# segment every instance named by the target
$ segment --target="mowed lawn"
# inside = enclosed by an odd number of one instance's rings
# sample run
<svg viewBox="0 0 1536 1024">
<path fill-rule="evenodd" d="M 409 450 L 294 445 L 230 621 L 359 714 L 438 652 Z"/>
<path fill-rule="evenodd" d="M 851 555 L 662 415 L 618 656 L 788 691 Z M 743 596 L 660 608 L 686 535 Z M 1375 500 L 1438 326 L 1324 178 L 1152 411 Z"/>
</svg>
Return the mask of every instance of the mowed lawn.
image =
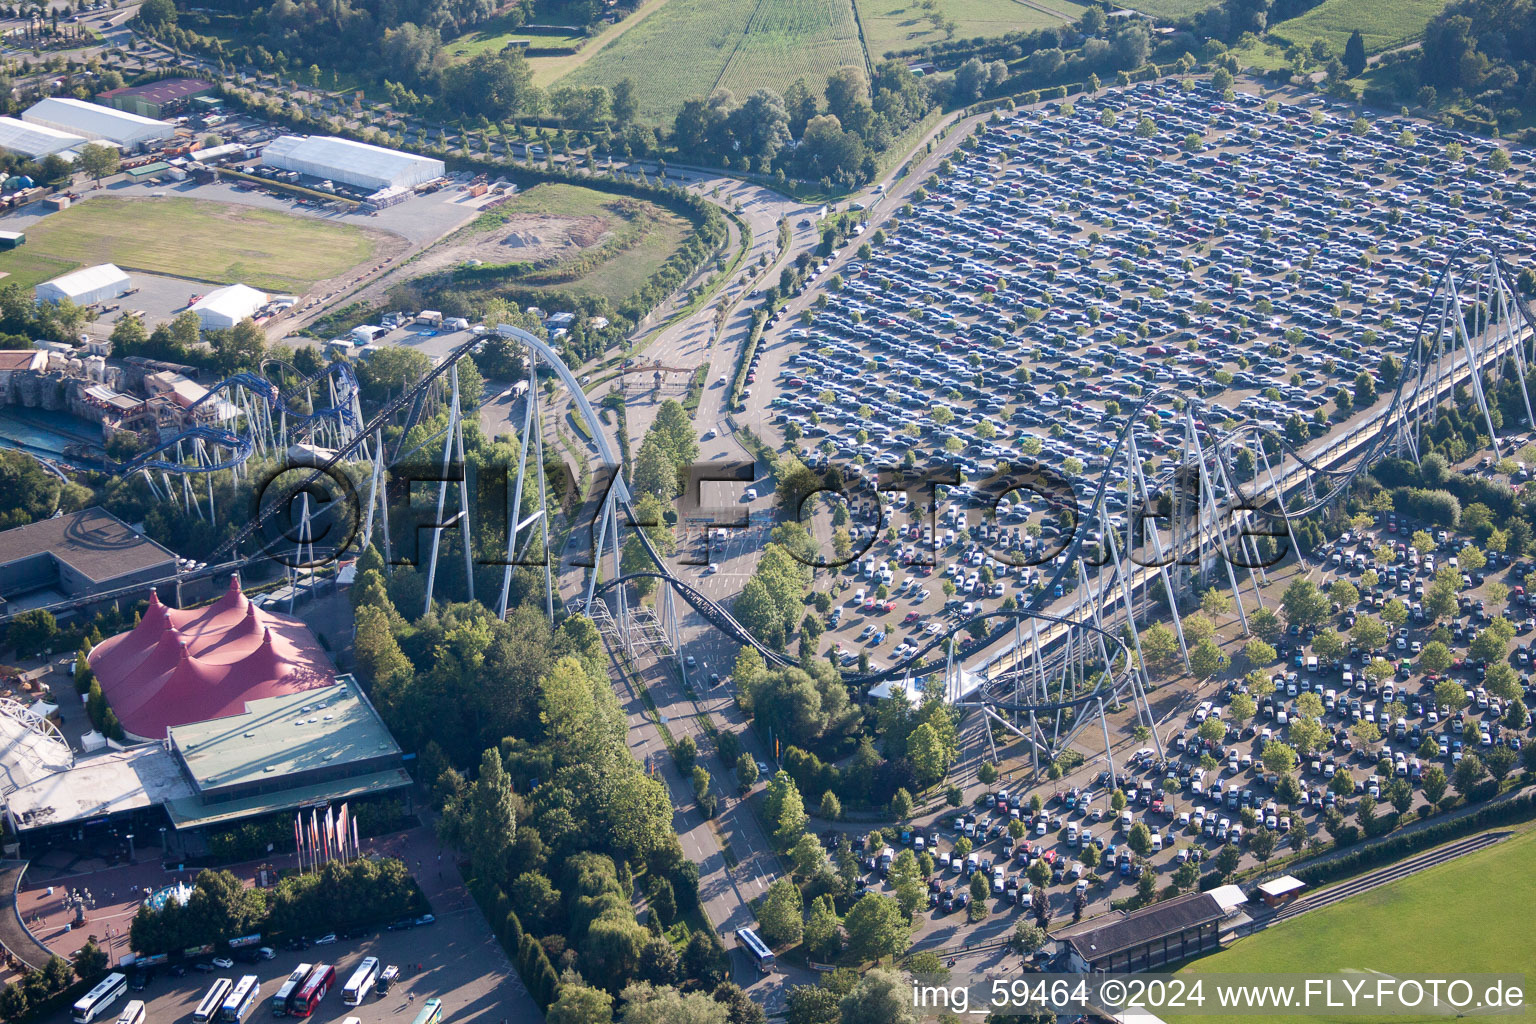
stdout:
<svg viewBox="0 0 1536 1024">
<path fill-rule="evenodd" d="M 1372 53 L 1398 45 L 1422 35 L 1429 21 L 1446 7 L 1448 0 L 1326 0 L 1322 4 L 1297 17 L 1279 23 L 1271 27 L 1270 36 L 1288 43 L 1310 48 L 1313 39 L 1322 38 L 1332 54 L 1341 56 L 1350 33 L 1359 29 L 1367 51 Z"/>
<path fill-rule="evenodd" d="M 1147 15 L 1160 22 L 1172 23 L 1217 5 L 1218 0 L 1127 0 L 1122 5 Z"/>
<path fill-rule="evenodd" d="M 939 0 L 932 12 L 942 20 L 952 20 L 956 23 L 955 39 L 968 39 L 980 36 L 998 36 L 1007 32 L 1065 25 L 1078 19 L 1085 7 L 1067 0 L 1032 0 L 1028 6 L 1015 0 Z M 856 0 L 871 59 L 878 62 L 884 55 L 944 41 L 946 37 L 934 24 L 918 0 Z M 1157 2 L 1176 2 L 1172 0 L 1153 0 Z"/>
<path fill-rule="evenodd" d="M 539 48 L 579 47 L 586 38 L 582 35 L 564 35 L 545 32 L 531 33 L 524 27 L 512 25 L 510 18 L 502 17 L 487 22 L 474 30 L 444 44 L 443 48 L 451 62 L 456 63 L 467 60 L 483 52 L 498 53 L 514 40 L 527 40 L 530 47 Z"/>
<path fill-rule="evenodd" d="M 1229 949 L 1190 964 L 1181 974 L 1285 973 L 1312 974 L 1345 972 L 1366 975 L 1377 972 L 1398 977 L 1433 978 L 1465 973 L 1530 973 L 1536 962 L 1536 928 L 1531 928 L 1529 901 L 1518 894 L 1528 893 L 1536 874 L 1536 834 L 1535 830 L 1484 850 L 1292 919 L 1234 943 Z M 1444 1014 L 1397 1014 L 1387 1017 L 1320 1015 L 1283 1017 L 1287 1024 L 1362 1024 L 1385 1020 L 1400 1024 L 1453 1019 Z M 1527 1013 L 1487 1018 L 1499 1021 L 1536 1021 L 1536 1010 Z M 1161 1014 L 1170 1023 L 1210 1021 L 1217 1018 Z"/>
<path fill-rule="evenodd" d="M 13 272 L 19 282 L 34 270 L 40 256 L 75 266 L 112 262 L 125 269 L 163 274 L 216 284 L 244 283 L 265 291 L 301 293 L 313 283 L 337 275 L 371 258 L 377 248 L 368 233 L 357 227 L 290 215 L 277 211 L 182 198 L 144 199 L 93 198 L 48 216 L 28 229 L 24 247 L 0 255 L 0 271 Z M 37 280 L 44 280 L 62 271 L 54 271 Z"/>
<path fill-rule="evenodd" d="M 781 90 L 800 76 L 819 94 L 828 73 L 843 64 L 863 68 L 864 60 L 853 22 L 851 0 L 668 0 L 639 22 L 588 57 L 584 63 L 560 80 L 560 85 L 613 85 L 627 77 L 635 83 L 639 118 L 655 124 L 669 124 L 685 99 L 708 96 L 719 84 L 731 89 L 740 98 L 759 86 Z"/>
</svg>

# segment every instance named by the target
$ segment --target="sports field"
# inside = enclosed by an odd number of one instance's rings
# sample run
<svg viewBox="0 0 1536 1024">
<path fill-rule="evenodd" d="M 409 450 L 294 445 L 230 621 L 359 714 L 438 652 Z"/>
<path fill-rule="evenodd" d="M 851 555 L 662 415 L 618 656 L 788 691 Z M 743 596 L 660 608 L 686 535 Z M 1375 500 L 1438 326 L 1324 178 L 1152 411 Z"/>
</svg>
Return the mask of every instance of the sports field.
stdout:
<svg viewBox="0 0 1536 1024">
<path fill-rule="evenodd" d="M 875 62 L 887 54 L 945 41 L 947 35 L 934 22 L 954 21 L 954 39 L 969 39 L 979 36 L 998 36 L 1008 32 L 1066 25 L 1078 19 L 1084 10 L 1083 6 L 1066 0 L 1029 0 L 1028 4 L 1015 0 L 936 0 L 927 7 L 919 0 L 856 0 L 870 56 Z"/>
<path fill-rule="evenodd" d="M 851 0 L 668 0 L 608 43 L 560 81 L 562 85 L 613 85 L 627 77 L 635 83 L 639 118 L 654 123 L 669 123 L 685 99 L 710 95 L 717 87 L 731 88 L 740 97 L 760 86 L 782 90 L 800 76 L 818 94 L 830 72 L 843 65 L 864 68 L 864 57 L 853 18 Z"/>
<path fill-rule="evenodd" d="M 1295 918 L 1234 943 L 1229 949 L 1195 962 L 1181 974 L 1250 973 L 1317 973 L 1388 974 L 1396 977 L 1434 978 L 1460 973 L 1528 973 L 1536 962 L 1536 930 L 1530 926 L 1528 901 L 1515 894 L 1527 892 L 1536 873 L 1536 835 L 1536 831 Z M 1452 1013 L 1374 1017 L 1327 1015 L 1285 1016 L 1286 1024 L 1366 1024 L 1377 1021 L 1405 1024 L 1456 1019 Z M 1536 1021 L 1536 1010 L 1488 1019 L 1500 1021 Z M 1211 1021 L 1216 1017 L 1161 1015 L 1171 1023 Z"/>
<path fill-rule="evenodd" d="M 1334 56 L 1341 56 L 1349 36 L 1355 30 L 1360 30 L 1368 54 L 1400 45 L 1422 35 L 1429 21 L 1446 7 L 1447 0 L 1326 0 L 1322 4 L 1297 17 L 1275 24 L 1270 31 L 1270 36 L 1286 43 L 1309 47 L 1314 39 L 1321 38 Z"/>
<path fill-rule="evenodd" d="M 30 286 L 79 266 L 111 262 L 123 268 L 218 284 L 243 283 L 270 292 L 300 294 L 315 282 L 332 277 L 370 259 L 378 248 L 375 236 L 361 228 L 256 208 L 182 198 L 142 199 L 92 198 L 49 216 L 26 230 L 27 242 L 22 248 L 0 254 L 0 269 L 13 275 L 3 280 Z"/>
</svg>

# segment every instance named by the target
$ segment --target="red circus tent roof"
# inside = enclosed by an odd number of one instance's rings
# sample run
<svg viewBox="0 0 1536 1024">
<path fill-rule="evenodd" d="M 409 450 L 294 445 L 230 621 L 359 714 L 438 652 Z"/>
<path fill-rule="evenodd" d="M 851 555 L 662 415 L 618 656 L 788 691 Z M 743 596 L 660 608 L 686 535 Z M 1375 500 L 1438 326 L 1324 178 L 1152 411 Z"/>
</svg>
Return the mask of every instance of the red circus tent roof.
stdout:
<svg viewBox="0 0 1536 1024">
<path fill-rule="evenodd" d="M 237 576 L 217 602 L 199 609 L 181 610 L 165 607 L 152 592 L 147 611 L 133 630 L 110 637 L 94 647 L 87 659 L 109 703 L 127 733 L 143 738 L 165 738 L 169 727 L 217 719 L 244 712 L 249 701 L 333 685 L 335 669 L 301 620 L 259 609 L 242 594 Z"/>
</svg>

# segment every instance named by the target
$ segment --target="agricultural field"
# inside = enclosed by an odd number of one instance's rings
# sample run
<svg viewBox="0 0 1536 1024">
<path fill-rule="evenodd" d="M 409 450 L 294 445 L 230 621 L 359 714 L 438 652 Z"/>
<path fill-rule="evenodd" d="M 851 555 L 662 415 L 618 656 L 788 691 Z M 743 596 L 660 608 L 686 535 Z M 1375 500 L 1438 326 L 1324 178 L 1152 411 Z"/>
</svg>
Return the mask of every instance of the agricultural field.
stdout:
<svg viewBox="0 0 1536 1024">
<path fill-rule="evenodd" d="M 1342 55 L 1349 35 L 1357 29 L 1361 32 L 1368 54 L 1388 49 L 1421 36 L 1428 22 L 1445 8 L 1447 0 L 1326 0 L 1322 4 L 1297 17 L 1273 25 L 1268 36 L 1283 43 L 1309 47 L 1314 39 L 1321 38 L 1333 55 Z"/>
<path fill-rule="evenodd" d="M 628 297 L 674 252 L 691 227 L 685 219 L 655 204 L 572 185 L 549 183 L 536 186 L 483 215 L 417 259 L 413 267 L 424 276 L 477 260 L 490 266 L 524 264 L 523 271 L 497 282 L 607 297 L 616 303 Z"/>
<path fill-rule="evenodd" d="M 852 15 L 851 0 L 668 0 L 600 49 L 560 82 L 571 85 L 612 85 L 627 77 L 635 83 L 639 118 L 654 123 L 669 123 L 685 99 L 706 96 L 722 84 L 742 94 L 760 86 L 782 89 L 801 76 L 817 92 L 831 71 L 842 65 L 865 66 Z"/>
<path fill-rule="evenodd" d="M 934 18 L 955 22 L 955 39 L 967 39 L 979 36 L 998 36 L 1010 31 L 1027 30 L 1070 23 L 1081 16 L 1084 6 L 1065 0 L 1032 0 L 1027 4 L 1014 0 L 945 0 L 933 3 L 931 12 L 918 0 L 855 0 L 871 60 L 877 61 L 888 54 L 944 41 L 948 37 L 934 24 Z M 1155 3 L 1173 0 L 1151 0 Z"/>
<path fill-rule="evenodd" d="M 116 199 L 93 198 L 49 216 L 27 229 L 27 244 L 20 249 L 0 254 L 0 270 L 13 276 L 4 280 L 35 284 L 81 265 L 111 262 L 123 268 L 218 284 L 241 282 L 271 292 L 300 294 L 314 283 L 337 275 L 372 258 L 387 236 L 351 225 L 330 223 L 269 210 L 181 198 Z"/>
<path fill-rule="evenodd" d="M 1228 949 L 1198 961 L 1181 972 L 1187 975 L 1225 973 L 1388 973 L 1400 977 L 1444 977 L 1458 973 L 1523 971 L 1536 961 L 1536 932 L 1529 927 L 1527 908 L 1522 901 L 1499 896 L 1536 872 L 1536 834 L 1536 830 L 1489 848 L 1292 919 L 1237 942 Z M 1383 1018 L 1320 1016 L 1286 1018 L 1296 1024 L 1369 1023 Z M 1536 1021 L 1536 1013 L 1528 1007 L 1526 1013 L 1496 1018 L 1511 1021 Z M 1450 1013 L 1423 1017 L 1394 1016 L 1390 1020 L 1449 1019 Z M 1203 1019 L 1166 1017 L 1172 1024 Z"/>
</svg>

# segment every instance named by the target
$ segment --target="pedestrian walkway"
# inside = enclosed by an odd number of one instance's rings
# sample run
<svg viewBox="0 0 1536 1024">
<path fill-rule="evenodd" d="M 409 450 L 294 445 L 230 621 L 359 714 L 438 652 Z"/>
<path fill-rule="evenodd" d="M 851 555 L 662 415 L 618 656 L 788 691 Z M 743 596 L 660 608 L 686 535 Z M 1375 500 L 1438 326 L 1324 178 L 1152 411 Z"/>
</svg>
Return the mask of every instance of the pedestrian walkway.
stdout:
<svg viewBox="0 0 1536 1024">
<path fill-rule="evenodd" d="M 51 951 L 36 939 L 22 922 L 17 906 L 18 887 L 28 862 L 16 860 L 0 862 L 0 919 L 0 941 L 7 953 L 32 969 L 41 970 L 52 956 Z"/>
</svg>

